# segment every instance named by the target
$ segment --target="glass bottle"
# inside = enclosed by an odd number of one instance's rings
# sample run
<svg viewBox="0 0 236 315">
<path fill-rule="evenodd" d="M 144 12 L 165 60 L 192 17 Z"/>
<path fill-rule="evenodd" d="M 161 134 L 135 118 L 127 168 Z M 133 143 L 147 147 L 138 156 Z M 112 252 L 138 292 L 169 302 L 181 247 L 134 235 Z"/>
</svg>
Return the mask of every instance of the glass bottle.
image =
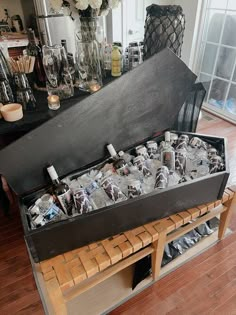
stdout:
<svg viewBox="0 0 236 315">
<path fill-rule="evenodd" d="M 35 74 L 35 80 L 38 86 L 43 87 L 45 87 L 46 83 L 46 78 L 42 61 L 42 51 L 40 47 L 37 43 L 36 37 L 33 29 L 28 29 L 28 37 L 29 43 L 26 49 L 29 56 L 34 56 L 35 58 L 34 72 Z"/>
<path fill-rule="evenodd" d="M 114 46 L 112 52 L 112 73 L 111 73 L 113 77 L 116 77 L 121 76 L 121 54 L 118 47 L 116 46 Z"/>
<path fill-rule="evenodd" d="M 50 177 L 53 183 L 53 189 L 56 196 L 61 206 L 63 211 L 70 216 L 72 215 L 73 203 L 72 193 L 68 185 L 60 180 L 56 171 L 53 165 L 50 166 L 46 168 Z"/>
<path fill-rule="evenodd" d="M 161 161 L 163 166 L 166 166 L 169 170 L 169 171 L 173 172 L 175 169 L 175 152 L 172 146 L 171 147 L 171 143 L 170 132 L 168 131 L 166 132 L 165 133 L 165 141 L 163 145 L 163 148 L 161 152 Z"/>
<path fill-rule="evenodd" d="M 12 75 L 9 67 L 7 62 L 1 49 L 0 50 L 0 80 L 6 80 L 10 82 L 11 84 L 12 79 Z"/>
<path fill-rule="evenodd" d="M 128 175 L 130 173 L 129 170 L 128 166 L 124 159 L 119 156 L 116 151 L 113 145 L 111 144 L 110 144 L 106 146 L 114 162 L 113 164 L 119 175 Z"/>
</svg>

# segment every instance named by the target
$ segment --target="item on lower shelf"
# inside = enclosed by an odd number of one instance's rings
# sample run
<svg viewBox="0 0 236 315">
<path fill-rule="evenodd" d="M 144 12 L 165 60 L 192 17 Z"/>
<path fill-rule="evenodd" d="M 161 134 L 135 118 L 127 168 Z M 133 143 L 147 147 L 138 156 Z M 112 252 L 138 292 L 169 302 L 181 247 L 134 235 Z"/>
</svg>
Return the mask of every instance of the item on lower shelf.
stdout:
<svg viewBox="0 0 236 315">
<path fill-rule="evenodd" d="M 182 254 L 187 250 L 194 246 L 197 243 L 204 237 L 211 235 L 219 226 L 219 220 L 216 218 L 214 218 L 205 223 L 202 224 L 195 229 L 189 232 L 178 239 L 165 245 L 164 254 L 162 260 L 162 267 L 166 265 Z M 132 287 L 133 291 L 137 285 L 145 279 L 151 275 L 151 255 L 150 255 L 138 261 L 135 265 L 133 280 Z"/>
</svg>

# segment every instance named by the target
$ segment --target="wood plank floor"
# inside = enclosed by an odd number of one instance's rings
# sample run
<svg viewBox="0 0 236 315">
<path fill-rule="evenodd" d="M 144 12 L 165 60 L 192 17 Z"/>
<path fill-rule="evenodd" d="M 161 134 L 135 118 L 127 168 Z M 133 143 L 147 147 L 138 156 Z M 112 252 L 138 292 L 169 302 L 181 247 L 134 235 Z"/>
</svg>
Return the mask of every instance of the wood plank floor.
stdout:
<svg viewBox="0 0 236 315">
<path fill-rule="evenodd" d="M 231 223 L 232 234 L 224 240 L 191 261 L 165 277 L 158 282 L 112 312 L 111 315 L 116 315 L 120 314 L 124 315 L 141 314 L 146 315 L 179 314 L 184 315 L 201 314 L 206 315 L 211 314 L 236 315 L 236 214 L 234 214 Z M 20 219 L 17 209 L 12 209 L 12 218 L 7 218 L 3 216 L 2 211 L 0 211 L 0 315 L 11 315 L 15 314 L 26 315 L 43 315 L 44 313 L 38 292 L 32 274 L 31 267 L 23 237 Z M 230 182 L 236 183 L 236 143 L 235 139 L 236 133 L 236 127 L 218 118 L 214 118 L 209 114 L 205 114 L 199 123 L 198 132 L 203 133 L 227 137 L 229 144 L 229 153 L 231 173 Z"/>
</svg>

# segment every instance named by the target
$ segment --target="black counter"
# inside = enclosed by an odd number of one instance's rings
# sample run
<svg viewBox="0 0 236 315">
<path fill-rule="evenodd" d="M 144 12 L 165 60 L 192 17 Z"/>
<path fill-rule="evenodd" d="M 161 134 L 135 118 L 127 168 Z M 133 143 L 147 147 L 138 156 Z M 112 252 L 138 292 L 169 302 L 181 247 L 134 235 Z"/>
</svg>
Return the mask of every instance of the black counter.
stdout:
<svg viewBox="0 0 236 315">
<path fill-rule="evenodd" d="M 39 91 L 34 90 L 33 92 L 36 99 L 37 105 L 36 109 L 32 111 L 24 111 L 24 115 L 22 119 L 18 121 L 14 122 L 7 122 L 3 119 L 0 119 L 0 137 L 6 136 L 11 138 L 12 136 L 17 138 L 22 135 L 30 131 L 39 126 L 43 123 L 56 116 L 65 110 L 76 104 L 84 99 L 90 95 L 89 93 L 78 90 L 80 89 L 75 89 L 75 95 L 68 99 L 62 100 L 60 109 L 55 111 L 48 108 L 47 97 L 48 96 L 47 92 Z M 104 80 L 104 85 L 108 84 L 116 78 L 109 77 Z"/>
</svg>

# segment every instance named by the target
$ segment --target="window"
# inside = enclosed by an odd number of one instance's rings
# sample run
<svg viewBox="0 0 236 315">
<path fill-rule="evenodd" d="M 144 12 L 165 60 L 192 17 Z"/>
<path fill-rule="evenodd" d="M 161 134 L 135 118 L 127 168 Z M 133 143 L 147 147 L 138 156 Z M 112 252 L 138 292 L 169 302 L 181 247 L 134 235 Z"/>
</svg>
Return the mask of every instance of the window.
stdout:
<svg viewBox="0 0 236 315">
<path fill-rule="evenodd" d="M 204 83 L 204 85 L 207 91 L 204 106 L 211 111 L 219 114 L 224 117 L 236 122 L 236 0 L 207 0 L 204 2 L 202 31 L 200 37 L 200 45 L 197 58 L 197 70 L 198 80 Z"/>
</svg>

